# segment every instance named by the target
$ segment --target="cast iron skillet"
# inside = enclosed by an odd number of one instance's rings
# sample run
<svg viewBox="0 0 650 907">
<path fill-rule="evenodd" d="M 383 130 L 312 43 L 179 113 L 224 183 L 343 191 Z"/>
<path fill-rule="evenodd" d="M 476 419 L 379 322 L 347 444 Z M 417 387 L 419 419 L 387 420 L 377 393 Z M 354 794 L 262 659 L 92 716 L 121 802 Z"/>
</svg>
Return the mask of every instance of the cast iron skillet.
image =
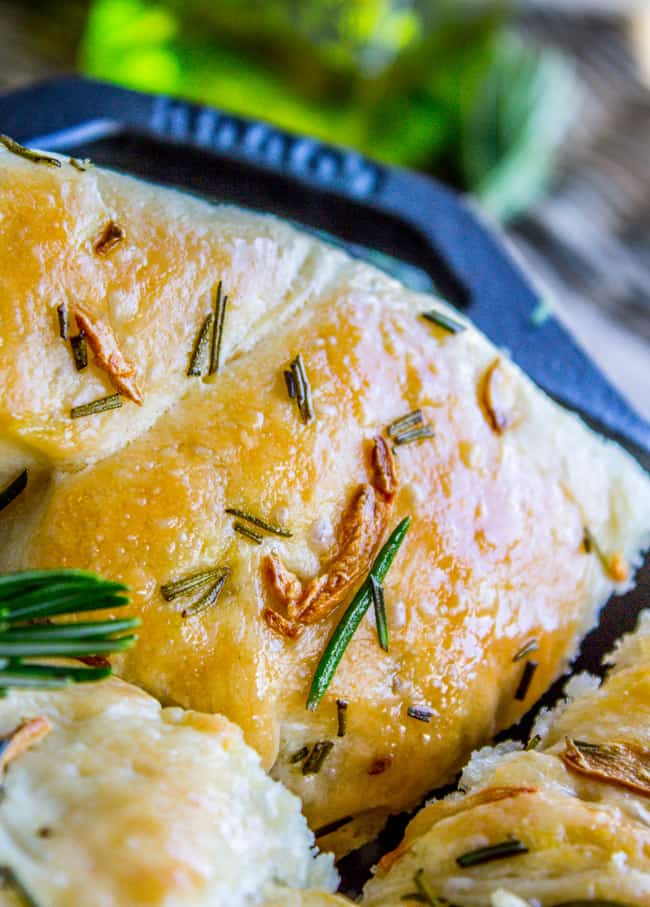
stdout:
<svg viewBox="0 0 650 907">
<path fill-rule="evenodd" d="M 512 257 L 495 228 L 486 224 L 468 202 L 428 177 L 373 162 L 356 153 L 217 110 L 163 97 L 142 94 L 73 76 L 0 96 L 0 131 L 25 144 L 92 159 L 97 163 L 212 198 L 276 213 L 339 239 L 354 254 L 372 258 L 370 250 L 379 250 L 424 275 L 437 290 L 475 322 L 497 346 L 502 347 L 550 395 L 579 414 L 595 428 L 625 446 L 650 470 L 650 425 L 635 413 L 553 316 L 537 327 L 532 316 L 542 299 Z M 650 555 L 646 556 L 634 591 L 608 602 L 598 627 L 586 638 L 573 670 L 599 671 L 602 657 L 622 633 L 633 628 L 640 609 L 650 606 Z M 380 853 L 399 841 L 406 816 L 394 818 L 378 841 L 341 861 L 345 892 L 357 892 Z M 563 679 L 558 681 L 542 702 L 552 704 L 561 693 Z M 508 735 L 526 734 L 530 716 Z"/>
</svg>

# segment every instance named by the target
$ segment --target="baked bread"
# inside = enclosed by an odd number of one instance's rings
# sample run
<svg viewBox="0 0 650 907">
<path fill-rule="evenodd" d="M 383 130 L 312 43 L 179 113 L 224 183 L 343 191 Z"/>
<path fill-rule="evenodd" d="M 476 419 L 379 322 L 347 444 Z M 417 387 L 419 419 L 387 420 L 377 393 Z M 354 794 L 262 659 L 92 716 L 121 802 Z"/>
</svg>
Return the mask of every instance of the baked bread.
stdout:
<svg viewBox="0 0 650 907">
<path fill-rule="evenodd" d="M 367 886 L 363 904 L 402 907 L 412 901 L 407 897 L 423 884 L 436 896 L 463 907 L 516 907 L 517 902 L 505 900 L 504 890 L 523 899 L 520 903 L 541 905 L 614 903 L 630 907 L 650 904 L 650 620 L 647 615 L 636 633 L 628 636 L 615 654 L 615 665 L 601 687 L 596 679 L 581 674 L 570 682 L 571 702 L 542 717 L 533 733 L 534 750 L 508 752 L 509 744 L 477 752 L 460 780 L 467 794 L 455 794 L 424 809 L 413 820 L 400 847 L 382 860 L 378 874 Z M 464 868 L 457 863 L 466 853 L 506 842 L 513 855 Z"/>
<path fill-rule="evenodd" d="M 114 173 L 57 158 L 58 166 L 0 148 L 0 384 L 0 487 L 28 469 L 27 487 L 0 514 L 0 570 L 71 565 L 124 581 L 132 589 L 132 609 L 143 621 L 137 646 L 113 662 L 118 673 L 168 704 L 225 714 L 239 725 L 273 774 L 300 795 L 312 828 L 348 821 L 322 843 L 341 852 L 372 836 L 388 814 L 415 805 L 426 792 L 450 780 L 472 750 L 521 717 L 565 667 L 612 589 L 625 587 L 650 533 L 650 482 L 631 457 L 555 405 L 477 331 L 441 301 L 413 293 L 383 273 L 269 216 L 209 204 Z M 387 534 L 407 515 L 413 521 L 384 585 L 390 640 L 388 653 L 379 647 L 372 609 L 354 635 L 317 710 L 306 710 L 307 693 L 329 638 Z M 234 509 L 276 525 L 292 537 L 276 535 L 226 511 Z M 89 415 L 74 408 L 104 397 L 121 407 Z M 210 580 L 181 596 L 175 584 L 200 573 Z M 337 699 L 348 702 L 346 734 L 339 736 Z M 304 393 L 299 353 L 312 394 L 290 399 L 287 388 Z"/>
<path fill-rule="evenodd" d="M 255 752 L 244 744 L 240 730 L 222 717 L 162 708 L 152 697 L 116 678 L 88 686 L 80 685 L 54 692 L 14 692 L 0 700 L 2 796 L 0 806 L 0 906 L 22 905 L 20 886 L 30 893 L 35 903 L 55 907 L 83 904 L 87 907 L 181 907 L 241 907 L 260 904 L 312 904 L 289 890 L 312 887 L 331 892 L 337 881 L 330 856 L 313 854 L 313 839 L 296 798 L 265 775 Z M 313 894 L 314 907 L 329 903 Z"/>
</svg>

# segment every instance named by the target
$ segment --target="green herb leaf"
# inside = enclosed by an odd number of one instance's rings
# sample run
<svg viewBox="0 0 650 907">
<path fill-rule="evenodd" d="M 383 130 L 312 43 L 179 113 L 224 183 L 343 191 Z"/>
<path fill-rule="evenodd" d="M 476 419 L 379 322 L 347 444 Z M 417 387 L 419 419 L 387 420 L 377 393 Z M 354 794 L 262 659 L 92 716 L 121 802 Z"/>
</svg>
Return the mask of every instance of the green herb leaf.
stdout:
<svg viewBox="0 0 650 907">
<path fill-rule="evenodd" d="M 26 488 L 28 480 L 28 472 L 26 468 L 14 479 L 0 491 L 0 512 L 10 505 Z"/>
<path fill-rule="evenodd" d="M 17 142 L 4 134 L 0 134 L 0 143 L 10 152 L 37 164 L 43 164 L 54 167 L 61 168 L 61 162 L 57 159 L 29 149 L 21 145 Z"/>
<path fill-rule="evenodd" d="M 515 699 L 519 701 L 525 700 L 529 690 L 535 672 L 538 667 L 538 663 L 532 660 L 530 660 L 525 663 L 523 672 L 519 684 L 515 693 Z"/>
<path fill-rule="evenodd" d="M 219 566 L 191 574 L 179 580 L 167 583 L 160 587 L 161 592 L 166 601 L 172 601 L 177 597 L 185 595 L 194 590 L 206 585 L 212 581 L 218 579 L 223 572 L 225 568 Z"/>
<path fill-rule="evenodd" d="M 79 334 L 70 338 L 70 342 L 76 369 L 80 371 L 86 368 L 88 364 L 88 357 L 86 335 L 82 329 Z"/>
<path fill-rule="evenodd" d="M 315 742 L 311 751 L 303 763 L 302 770 L 303 775 L 314 774 L 319 773 L 325 760 L 334 746 L 333 742 L 329 740 Z"/>
<path fill-rule="evenodd" d="M 313 420 L 315 416 L 313 407 L 311 387 L 309 381 L 306 371 L 302 355 L 299 353 L 291 363 L 289 372 L 284 372 L 285 381 L 290 399 L 295 399 L 303 423 L 307 424 Z M 287 377 L 291 374 L 291 378 Z"/>
<path fill-rule="evenodd" d="M 416 720 L 428 723 L 430 722 L 433 715 L 432 711 L 424 707 L 410 706 L 407 710 L 407 715 Z"/>
<path fill-rule="evenodd" d="M 256 544 L 260 545 L 263 541 L 263 536 L 257 533 L 244 524 L 236 521 L 233 525 L 233 529 Z"/>
<path fill-rule="evenodd" d="M 370 579 L 370 586 L 374 609 L 378 640 L 380 646 L 384 651 L 388 652 L 389 648 L 389 632 L 383 586 L 371 574 Z"/>
<path fill-rule="evenodd" d="M 116 393 L 72 408 L 70 414 L 72 419 L 80 418 L 116 409 L 122 407 L 122 399 L 120 393 Z"/>
<path fill-rule="evenodd" d="M 388 426 L 387 431 L 388 436 L 392 438 L 423 423 L 423 415 L 421 409 L 417 409 L 395 420 Z"/>
<path fill-rule="evenodd" d="M 438 310 L 430 310 L 425 312 L 421 313 L 421 317 L 452 334 L 457 334 L 466 330 L 466 325 L 443 312 Z"/>
<path fill-rule="evenodd" d="M 292 537 L 292 532 L 283 527 L 268 522 L 248 512 L 235 508 L 226 508 L 225 513 L 238 517 L 260 528 L 269 533 L 288 538 Z"/>
<path fill-rule="evenodd" d="M 528 848 L 517 839 L 513 838 L 493 845 L 489 845 L 467 852 L 456 858 L 456 863 L 462 868 L 468 868 L 496 860 L 502 859 L 517 855 L 528 853 Z"/>
<path fill-rule="evenodd" d="M 212 607 L 217 601 L 220 596 L 221 592 L 230 573 L 229 568 L 223 568 L 219 577 L 206 593 L 201 596 L 192 604 L 181 612 L 183 618 L 195 616 Z"/>
<path fill-rule="evenodd" d="M 395 445 L 400 446 L 414 442 L 419 440 L 433 438 L 435 434 L 432 428 L 428 425 L 424 425 L 398 435 L 393 438 Z"/>
<path fill-rule="evenodd" d="M 337 737 L 345 737 L 347 730 L 347 711 L 349 703 L 345 700 L 341 699 L 336 699 L 337 713 Z"/>
<path fill-rule="evenodd" d="M 370 582 L 368 578 L 357 592 L 331 637 L 316 670 L 307 701 L 307 709 L 316 710 L 334 675 L 337 667 L 352 637 L 356 631 L 371 602 Z M 397 526 L 377 556 L 370 572 L 379 582 L 383 581 L 403 541 L 411 522 L 411 517 L 406 517 Z"/>
<path fill-rule="evenodd" d="M 354 816 L 346 816 L 336 820 L 335 820 L 320 827 L 314 831 L 314 837 L 317 839 L 331 834 L 353 821 Z"/>
<path fill-rule="evenodd" d="M 35 662 L 35 658 L 88 657 L 123 650 L 133 645 L 136 636 L 123 634 L 139 625 L 139 621 L 133 618 L 111 619 L 73 623 L 50 623 L 51 618 L 97 610 L 122 608 L 129 600 L 122 594 L 126 589 L 125 585 L 104 580 L 86 572 L 71 570 L 34 570 L 0 576 L 0 691 L 10 686 L 56 688 L 72 683 L 98 680 L 111 674 L 111 667 L 81 667 L 74 665 L 57 665 Z M 31 623 L 36 620 L 48 623 Z"/>
<path fill-rule="evenodd" d="M 524 644 L 516 653 L 513 657 L 514 662 L 520 661 L 528 655 L 539 650 L 539 644 L 537 639 L 533 638 Z"/>
<path fill-rule="evenodd" d="M 63 303 L 57 306 L 57 316 L 59 328 L 59 334 L 61 339 L 65 340 L 68 338 L 69 326 L 67 305 Z"/>
<path fill-rule="evenodd" d="M 211 330 L 213 322 L 213 314 L 209 313 L 206 317 L 201 327 L 191 358 L 187 374 L 189 376 L 202 376 L 209 366 L 208 361 L 208 356 Z"/>
<path fill-rule="evenodd" d="M 209 366 L 208 371 L 209 376 L 210 375 L 219 373 L 220 366 L 223 332 L 225 319 L 226 307 L 228 300 L 228 295 L 223 295 L 221 279 L 218 285 L 215 304 L 214 325 L 212 335 Z"/>
</svg>

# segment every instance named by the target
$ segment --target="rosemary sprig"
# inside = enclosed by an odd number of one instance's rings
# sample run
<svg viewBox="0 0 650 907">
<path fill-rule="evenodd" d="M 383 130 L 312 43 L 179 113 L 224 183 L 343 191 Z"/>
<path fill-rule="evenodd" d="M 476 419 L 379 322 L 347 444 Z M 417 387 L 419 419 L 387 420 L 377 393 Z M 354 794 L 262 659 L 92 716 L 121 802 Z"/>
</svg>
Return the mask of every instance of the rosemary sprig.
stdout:
<svg viewBox="0 0 650 907">
<path fill-rule="evenodd" d="M 407 715 L 416 720 L 428 723 L 430 722 L 433 715 L 432 711 L 424 707 L 410 706 L 407 710 Z"/>
<path fill-rule="evenodd" d="M 88 364 L 88 357 L 86 336 L 85 331 L 81 330 L 76 336 L 69 337 L 76 369 L 80 371 L 86 368 Z"/>
<path fill-rule="evenodd" d="M 42 907 L 34 897 L 13 869 L 12 867 L 6 866 L 0 866 L 0 882 L 3 887 L 7 887 L 12 888 L 19 900 L 24 907 Z"/>
<path fill-rule="evenodd" d="M 0 133 L 0 142 L 9 152 L 38 164 L 45 164 L 49 166 L 60 168 L 62 163 L 57 159 L 47 155 L 28 149 L 6 135 Z"/>
<path fill-rule="evenodd" d="M 370 585 L 373 604 L 379 645 L 387 653 L 389 649 L 389 634 L 383 586 L 371 574 L 370 579 Z"/>
<path fill-rule="evenodd" d="M 453 334 L 458 334 L 467 329 L 465 324 L 438 310 L 430 310 L 425 312 L 421 313 L 421 317 L 434 324 Z"/>
<path fill-rule="evenodd" d="M 302 770 L 303 775 L 314 774 L 319 773 L 325 760 L 334 746 L 333 742 L 329 740 L 315 742 L 310 752 L 303 763 Z"/>
<path fill-rule="evenodd" d="M 393 421 L 387 428 L 387 435 L 392 438 L 423 423 L 423 415 L 421 409 L 417 409 Z"/>
<path fill-rule="evenodd" d="M 330 822 L 314 830 L 314 837 L 317 839 L 333 833 L 353 821 L 354 816 L 346 816 Z"/>
<path fill-rule="evenodd" d="M 260 528 L 269 533 L 279 536 L 288 538 L 292 537 L 292 532 L 285 528 L 269 522 L 246 511 L 235 508 L 226 508 L 225 512 L 230 515 L 235 516 Z"/>
<path fill-rule="evenodd" d="M 218 285 L 216 297 L 214 319 L 214 326 L 212 334 L 208 375 L 218 374 L 220 367 L 221 353 L 224 323 L 228 296 L 223 294 L 221 279 Z"/>
<path fill-rule="evenodd" d="M 368 577 L 354 597 L 332 635 L 316 669 L 307 701 L 307 709 L 316 710 L 330 684 L 339 663 L 350 641 L 371 603 L 370 581 Z M 396 527 L 374 561 L 369 576 L 374 576 L 377 581 L 383 581 L 403 541 L 412 519 L 406 516 Z"/>
<path fill-rule="evenodd" d="M 57 316 L 59 328 L 59 334 L 61 339 L 65 340 L 68 338 L 69 328 L 68 309 L 66 303 L 62 303 L 57 306 Z"/>
<path fill-rule="evenodd" d="M 349 702 L 343 699 L 336 699 L 337 713 L 337 737 L 345 737 L 347 730 L 347 713 Z"/>
<path fill-rule="evenodd" d="M 57 665 L 35 662 L 36 658 L 87 657 L 124 650 L 133 644 L 136 636 L 123 634 L 139 625 L 139 621 L 133 618 L 105 619 L 75 623 L 50 623 L 52 617 L 123 607 L 128 601 L 125 585 L 100 579 L 92 574 L 74 570 L 34 570 L 0 576 L 0 691 L 12 686 L 56 688 L 72 683 L 99 680 L 111 674 L 111 665 L 100 667 L 80 667 L 76 665 Z"/>
<path fill-rule="evenodd" d="M 0 512 L 10 505 L 26 488 L 28 480 L 28 471 L 25 469 L 12 480 L 0 492 Z"/>
<path fill-rule="evenodd" d="M 392 437 L 395 445 L 400 446 L 420 440 L 430 438 L 432 438 L 436 435 L 430 425 L 423 425 Z"/>
<path fill-rule="evenodd" d="M 513 657 L 514 662 L 520 661 L 528 655 L 533 653 L 539 650 L 539 644 L 537 638 L 532 638 L 523 645 L 516 653 Z"/>
<path fill-rule="evenodd" d="M 515 699 L 519 701 L 525 700 L 529 690 L 534 674 L 538 667 L 538 662 L 530 660 L 525 663 L 521 678 L 515 694 Z"/>
<path fill-rule="evenodd" d="M 83 404 L 73 407 L 70 412 L 71 418 L 76 419 L 116 409 L 122 407 L 122 399 L 120 393 L 117 393 Z"/>
<path fill-rule="evenodd" d="M 262 544 L 263 540 L 264 540 L 262 535 L 256 532 L 246 525 L 237 521 L 233 525 L 233 529 L 256 544 Z"/>
<path fill-rule="evenodd" d="M 305 368 L 304 361 L 300 352 L 290 364 L 290 370 L 284 372 L 284 376 L 288 392 L 290 399 L 295 399 L 303 423 L 307 424 L 313 420 L 315 416 L 313 407 L 311 387 L 309 381 Z"/>
<path fill-rule="evenodd" d="M 194 347 L 187 373 L 188 376 L 202 376 L 208 365 L 208 356 L 211 330 L 214 317 L 212 313 L 209 313 L 204 320 Z"/>
<path fill-rule="evenodd" d="M 462 868 L 467 868 L 496 860 L 502 859 L 517 855 L 528 853 L 528 848 L 515 837 L 493 845 L 489 845 L 467 852 L 456 858 L 456 863 Z"/>
</svg>

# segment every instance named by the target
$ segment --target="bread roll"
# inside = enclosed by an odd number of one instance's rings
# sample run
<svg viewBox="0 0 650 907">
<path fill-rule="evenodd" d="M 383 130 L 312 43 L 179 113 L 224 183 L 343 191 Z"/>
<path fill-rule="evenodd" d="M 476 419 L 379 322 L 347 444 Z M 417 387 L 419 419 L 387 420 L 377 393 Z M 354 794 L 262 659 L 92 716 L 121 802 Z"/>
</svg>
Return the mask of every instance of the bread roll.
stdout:
<svg viewBox="0 0 650 907">
<path fill-rule="evenodd" d="M 35 162 L 0 147 L 0 387 L 0 484 L 28 469 L 28 487 L 0 513 L 0 570 L 57 566 L 83 567 L 130 585 L 133 610 L 143 622 L 137 647 L 113 662 L 118 673 L 168 704 L 224 714 L 239 725 L 273 774 L 300 795 L 313 828 L 349 820 L 322 843 L 341 852 L 372 836 L 388 814 L 415 805 L 426 792 L 450 780 L 472 750 L 518 719 L 564 669 L 613 588 L 625 588 L 650 533 L 650 482 L 632 458 L 546 398 L 500 351 L 440 300 L 411 292 L 383 273 L 271 217 L 219 206 L 93 167 Z M 390 640 L 388 652 L 379 647 L 372 609 L 356 632 L 317 711 L 306 710 L 308 691 L 325 646 L 388 533 L 407 515 L 413 522 L 384 585 Z M 219 597 L 195 613 L 195 593 L 166 600 L 160 588 L 210 570 L 223 571 Z M 288 395 L 284 374 L 300 353 L 311 391 L 314 417 Z M 217 371 L 207 366 L 219 336 L 206 325 L 221 283 L 226 298 Z M 85 331 L 88 365 L 77 371 L 69 339 L 61 339 L 58 314 L 67 314 L 70 338 Z M 107 396 L 121 407 L 73 419 L 72 408 Z M 240 510 L 291 532 L 290 538 L 271 533 L 226 510 Z M 325 743 L 320 771 L 310 772 L 298 755 Z M 456 334 L 421 316 L 431 309 L 460 323 Z M 339 737 L 337 699 L 348 702 L 346 735 Z M 420 409 L 390 433 L 387 426 Z M 516 659 L 530 642 L 535 653 Z"/>
<path fill-rule="evenodd" d="M 0 865 L 6 886 L 0 888 L 0 905 L 8 907 L 23 903 L 18 895 L 21 884 L 39 906 L 60 907 L 82 904 L 86 907 L 181 907 L 234 907 L 283 902 L 290 889 L 318 888 L 327 893 L 337 886 L 331 856 L 314 856 L 312 839 L 296 798 L 266 776 L 254 751 L 244 744 L 240 730 L 223 718 L 174 708 L 162 709 L 152 697 L 116 678 L 88 686 L 82 685 L 51 692 L 14 692 L 0 701 L 0 736 L 10 744 L 2 747 L 3 795 L 0 805 Z"/>
<path fill-rule="evenodd" d="M 467 792 L 428 805 L 412 822 L 400 847 L 382 860 L 377 876 L 367 885 L 363 903 L 371 907 L 399 907 L 412 901 L 408 896 L 424 883 L 434 895 L 464 907 L 509 907 L 506 895 L 522 897 L 521 905 L 536 904 L 546 907 L 559 904 L 608 903 L 641 907 L 650 903 L 650 619 L 646 616 L 636 633 L 627 637 L 614 656 L 615 666 L 603 684 L 583 675 L 571 680 L 569 689 L 576 699 L 543 717 L 532 734 L 542 737 L 534 750 L 507 752 L 511 745 L 477 751 L 460 782 Z M 457 860 L 475 849 L 515 841 L 528 851 L 463 868 Z"/>
</svg>

